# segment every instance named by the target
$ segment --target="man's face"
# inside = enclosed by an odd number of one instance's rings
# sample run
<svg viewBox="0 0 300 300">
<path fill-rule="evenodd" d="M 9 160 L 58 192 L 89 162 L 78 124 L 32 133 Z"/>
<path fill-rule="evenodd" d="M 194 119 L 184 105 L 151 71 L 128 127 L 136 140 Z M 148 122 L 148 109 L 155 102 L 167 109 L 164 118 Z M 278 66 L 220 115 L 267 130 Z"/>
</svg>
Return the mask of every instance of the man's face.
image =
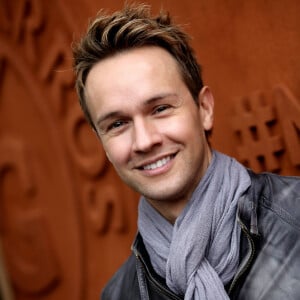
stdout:
<svg viewBox="0 0 300 300">
<path fill-rule="evenodd" d="M 182 80 L 177 63 L 171 55 L 162 48 L 150 46 L 126 51 L 101 61 L 92 68 L 87 78 L 86 87 L 87 104 L 107 155 L 120 177 L 130 186 L 152 202 L 169 201 L 177 201 L 186 202 L 203 175 L 209 163 L 211 154 L 205 136 L 204 130 L 208 130 L 212 128 L 213 98 L 208 88 L 203 88 L 199 96 L 199 106 L 196 105 L 188 89 Z"/>
</svg>

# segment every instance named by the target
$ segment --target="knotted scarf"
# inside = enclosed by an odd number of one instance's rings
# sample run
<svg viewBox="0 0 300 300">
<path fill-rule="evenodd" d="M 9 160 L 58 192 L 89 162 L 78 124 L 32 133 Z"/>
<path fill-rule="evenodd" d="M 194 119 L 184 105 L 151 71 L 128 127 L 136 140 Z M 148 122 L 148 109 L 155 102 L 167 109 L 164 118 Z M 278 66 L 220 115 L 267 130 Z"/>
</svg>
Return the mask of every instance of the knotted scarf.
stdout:
<svg viewBox="0 0 300 300">
<path fill-rule="evenodd" d="M 236 221 L 237 204 L 240 197 L 250 185 L 250 178 L 245 168 L 232 158 L 213 150 L 212 160 L 205 174 L 200 181 L 191 198 L 173 225 L 154 209 L 145 198 L 141 197 L 139 205 L 138 228 L 142 236 L 152 264 L 155 271 L 166 280 L 168 287 L 178 295 L 184 295 L 184 300 L 197 299 L 219 300 L 229 299 L 224 287 L 233 277 L 238 267 L 240 231 Z"/>
</svg>

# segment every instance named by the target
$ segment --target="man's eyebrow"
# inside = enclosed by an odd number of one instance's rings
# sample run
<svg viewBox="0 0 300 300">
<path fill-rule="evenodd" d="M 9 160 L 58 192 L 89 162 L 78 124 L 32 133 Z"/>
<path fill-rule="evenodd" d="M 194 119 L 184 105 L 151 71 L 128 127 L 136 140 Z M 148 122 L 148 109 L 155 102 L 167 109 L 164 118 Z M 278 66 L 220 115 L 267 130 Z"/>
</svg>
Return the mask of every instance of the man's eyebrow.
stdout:
<svg viewBox="0 0 300 300">
<path fill-rule="evenodd" d="M 153 97 L 150 97 L 152 98 L 146 100 L 144 103 L 144 104 L 149 105 L 153 103 L 154 102 L 164 99 L 164 98 L 177 96 L 177 94 L 175 93 L 167 93 L 163 94 L 157 95 Z"/>
<path fill-rule="evenodd" d="M 113 111 L 111 112 L 110 112 L 101 116 L 97 119 L 96 124 L 99 125 L 104 121 L 106 121 L 106 120 L 118 117 L 121 115 L 122 115 L 122 111 Z"/>
<path fill-rule="evenodd" d="M 164 99 L 164 98 L 177 96 L 177 94 L 175 93 L 163 93 L 165 94 L 160 94 L 150 98 L 143 102 L 142 105 L 148 106 L 156 102 L 157 101 Z M 121 110 L 116 110 L 118 111 L 113 111 L 103 115 L 104 116 L 101 116 L 97 119 L 96 124 L 99 125 L 106 120 L 114 118 L 119 117 L 125 113 Z"/>
</svg>

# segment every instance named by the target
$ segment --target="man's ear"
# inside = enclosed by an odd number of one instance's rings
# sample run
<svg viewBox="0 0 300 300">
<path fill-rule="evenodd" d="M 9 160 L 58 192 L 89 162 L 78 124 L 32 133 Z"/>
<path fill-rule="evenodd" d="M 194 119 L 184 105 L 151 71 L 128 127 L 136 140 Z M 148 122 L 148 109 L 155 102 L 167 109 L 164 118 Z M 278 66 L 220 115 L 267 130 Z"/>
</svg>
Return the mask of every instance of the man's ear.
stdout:
<svg viewBox="0 0 300 300">
<path fill-rule="evenodd" d="M 213 126 L 214 114 L 214 98 L 212 93 L 209 87 L 208 86 L 204 86 L 201 90 L 198 97 L 199 105 L 199 110 L 204 130 L 207 131 L 211 130 Z"/>
</svg>

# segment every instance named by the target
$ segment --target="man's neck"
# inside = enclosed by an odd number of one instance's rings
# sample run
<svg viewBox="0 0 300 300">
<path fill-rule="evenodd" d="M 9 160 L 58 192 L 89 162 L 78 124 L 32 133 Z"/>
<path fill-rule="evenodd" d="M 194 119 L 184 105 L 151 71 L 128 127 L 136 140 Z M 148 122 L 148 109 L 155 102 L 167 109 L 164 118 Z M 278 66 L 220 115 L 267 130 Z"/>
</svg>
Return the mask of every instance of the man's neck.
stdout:
<svg viewBox="0 0 300 300">
<path fill-rule="evenodd" d="M 172 224 L 174 224 L 178 216 L 180 215 L 188 201 L 188 199 L 185 201 L 168 202 L 158 201 L 147 199 L 147 200 L 162 216 Z"/>
</svg>

